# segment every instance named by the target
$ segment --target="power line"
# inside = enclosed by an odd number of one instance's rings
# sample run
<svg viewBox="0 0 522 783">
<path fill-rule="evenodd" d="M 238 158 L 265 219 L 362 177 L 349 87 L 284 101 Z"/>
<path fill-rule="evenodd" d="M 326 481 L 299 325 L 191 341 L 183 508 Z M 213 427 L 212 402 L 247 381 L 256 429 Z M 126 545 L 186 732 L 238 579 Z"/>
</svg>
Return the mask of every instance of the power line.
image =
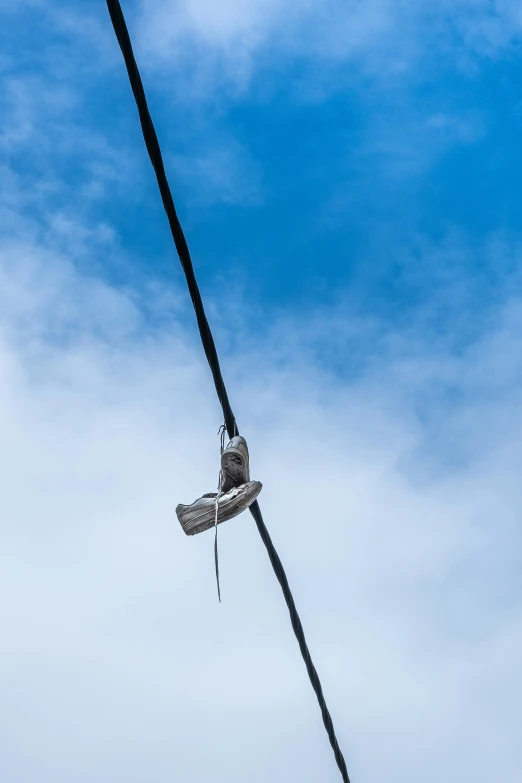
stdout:
<svg viewBox="0 0 522 783">
<path fill-rule="evenodd" d="M 119 0 L 106 0 L 115 33 L 122 52 L 138 111 L 145 144 L 156 175 L 159 189 L 174 241 L 190 293 L 205 354 L 212 374 L 216 390 L 223 412 L 225 424 L 230 438 L 239 432 L 226 390 L 213 337 L 208 323 L 185 237 L 175 209 L 173 199 L 166 175 L 160 148 L 153 122 L 150 115 L 140 74 L 134 55 L 124 16 Z M 267 551 L 274 571 L 280 584 L 289 612 L 292 626 L 313 688 L 316 694 L 325 727 L 344 783 L 350 783 L 345 761 L 336 737 L 331 717 L 325 701 L 320 680 L 310 655 L 301 623 L 283 566 L 264 523 L 259 504 L 255 501 L 250 510 Z"/>
</svg>

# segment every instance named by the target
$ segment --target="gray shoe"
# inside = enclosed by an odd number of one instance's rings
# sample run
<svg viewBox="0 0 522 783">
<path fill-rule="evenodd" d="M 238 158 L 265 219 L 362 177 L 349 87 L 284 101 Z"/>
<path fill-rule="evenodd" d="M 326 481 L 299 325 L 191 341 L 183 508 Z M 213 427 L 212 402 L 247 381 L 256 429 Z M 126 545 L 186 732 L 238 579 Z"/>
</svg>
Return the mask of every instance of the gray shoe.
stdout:
<svg viewBox="0 0 522 783">
<path fill-rule="evenodd" d="M 179 504 L 175 510 L 184 532 L 188 535 L 194 535 L 211 528 L 215 525 L 216 501 L 217 493 L 210 493 L 203 496 L 190 505 Z M 256 499 L 262 488 L 261 482 L 255 481 L 249 481 L 222 493 L 218 500 L 218 515 L 217 520 L 218 524 L 236 516 L 249 507 Z"/>
<path fill-rule="evenodd" d="M 249 463 L 249 454 L 246 440 L 241 436 L 234 436 L 224 450 L 221 459 L 222 481 L 222 491 L 227 492 L 231 489 L 250 482 Z"/>
</svg>

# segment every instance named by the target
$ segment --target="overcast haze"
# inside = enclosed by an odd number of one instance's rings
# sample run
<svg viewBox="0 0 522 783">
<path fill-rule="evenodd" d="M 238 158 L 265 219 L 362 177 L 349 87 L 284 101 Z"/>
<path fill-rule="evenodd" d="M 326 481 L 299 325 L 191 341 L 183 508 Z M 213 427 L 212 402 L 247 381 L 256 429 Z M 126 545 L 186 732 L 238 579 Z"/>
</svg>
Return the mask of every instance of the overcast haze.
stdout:
<svg viewBox="0 0 522 783">
<path fill-rule="evenodd" d="M 263 481 L 260 507 L 288 576 L 353 783 L 521 783 L 522 602 L 521 595 L 522 431 L 521 12 L 515 2 L 332 2 L 131 0 L 123 4 L 239 426 L 250 446 L 252 478 Z M 138 119 L 105 3 L 0 2 L 0 423 L 2 434 L 0 512 L 0 779 L 6 783 L 289 783 L 333 783 L 340 779 L 275 576 L 252 519 L 247 513 L 219 527 L 222 604 L 217 602 L 211 533 L 185 538 L 174 508 L 216 488 L 221 416 L 178 262 L 140 135 Z"/>
</svg>

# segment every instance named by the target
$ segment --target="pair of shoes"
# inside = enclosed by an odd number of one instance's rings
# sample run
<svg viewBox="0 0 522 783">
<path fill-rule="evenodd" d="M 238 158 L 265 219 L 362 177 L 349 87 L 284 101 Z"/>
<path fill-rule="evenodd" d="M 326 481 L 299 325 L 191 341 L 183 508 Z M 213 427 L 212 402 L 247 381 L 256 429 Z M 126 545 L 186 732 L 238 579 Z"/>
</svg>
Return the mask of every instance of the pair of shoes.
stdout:
<svg viewBox="0 0 522 783">
<path fill-rule="evenodd" d="M 190 505 L 179 504 L 175 511 L 186 535 L 195 535 L 236 516 L 248 508 L 256 499 L 262 488 L 262 484 L 258 481 L 250 481 L 248 448 L 245 439 L 241 436 L 235 436 L 223 451 L 221 459 L 221 473 L 220 488 L 218 493 L 207 493 Z"/>
</svg>

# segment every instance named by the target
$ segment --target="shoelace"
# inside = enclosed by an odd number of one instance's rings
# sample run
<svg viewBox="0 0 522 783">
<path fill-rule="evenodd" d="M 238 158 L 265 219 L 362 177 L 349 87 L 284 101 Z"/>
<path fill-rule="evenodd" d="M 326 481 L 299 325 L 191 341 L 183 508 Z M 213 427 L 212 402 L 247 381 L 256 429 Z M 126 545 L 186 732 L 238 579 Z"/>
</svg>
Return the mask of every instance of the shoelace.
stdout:
<svg viewBox="0 0 522 783">
<path fill-rule="evenodd" d="M 215 501 L 215 529 L 214 552 L 216 578 L 218 597 L 220 603 L 221 601 L 219 571 L 218 546 L 218 518 L 219 500 L 222 494 L 223 474 L 222 468 L 220 469 L 218 483 L 218 490 Z M 218 430 L 218 434 L 220 437 L 220 456 L 223 456 L 226 433 L 226 425 L 222 424 Z"/>
<path fill-rule="evenodd" d="M 218 517 L 219 499 L 222 493 L 221 491 L 222 481 L 222 473 L 221 469 L 219 475 L 218 492 L 215 501 L 215 532 L 214 551 L 215 565 L 217 589 L 219 602 L 221 601 L 219 573 L 218 550 Z"/>
</svg>

